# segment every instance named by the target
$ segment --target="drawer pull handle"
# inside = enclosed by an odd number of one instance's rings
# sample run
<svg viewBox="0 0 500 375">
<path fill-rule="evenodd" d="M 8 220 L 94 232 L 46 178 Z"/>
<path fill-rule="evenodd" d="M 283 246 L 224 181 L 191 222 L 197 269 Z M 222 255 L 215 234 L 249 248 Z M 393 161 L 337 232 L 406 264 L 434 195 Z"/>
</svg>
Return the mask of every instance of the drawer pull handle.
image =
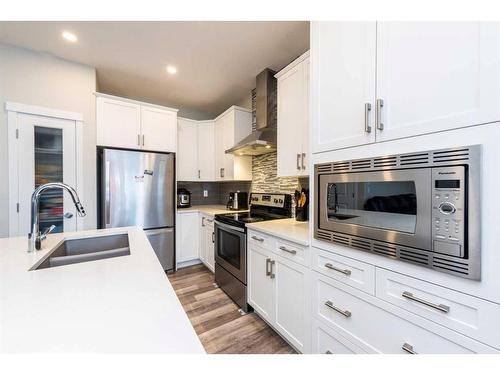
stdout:
<svg viewBox="0 0 500 375">
<path fill-rule="evenodd" d="M 334 354 L 329 350 L 328 350 L 324 353 L 327 354 Z"/>
<path fill-rule="evenodd" d="M 414 351 L 413 346 L 407 343 L 404 343 L 402 347 L 402 351 L 403 350 L 408 353 L 411 354 L 416 354 L 418 353 Z"/>
<path fill-rule="evenodd" d="M 325 304 L 326 306 L 339 313 L 345 316 L 345 317 L 349 317 L 351 316 L 351 312 L 347 310 L 343 310 L 333 305 L 334 304 L 330 301 L 326 301 Z"/>
<path fill-rule="evenodd" d="M 269 268 L 271 261 L 270 257 L 269 259 L 268 257 L 266 260 L 266 276 L 270 276 L 272 271 Z"/>
<path fill-rule="evenodd" d="M 262 238 L 260 238 L 256 236 L 252 236 L 251 238 L 255 240 L 260 242 L 264 242 L 264 239 Z"/>
<path fill-rule="evenodd" d="M 295 250 L 286 248 L 285 246 L 280 246 L 279 249 L 283 251 L 287 252 L 291 254 L 295 254 L 298 252 Z"/>
<path fill-rule="evenodd" d="M 351 275 L 351 271 L 347 269 L 341 269 L 334 266 L 330 263 L 326 263 L 325 266 L 327 268 L 343 274 L 347 276 Z"/>
<path fill-rule="evenodd" d="M 410 292 L 406 291 L 404 291 L 401 296 L 411 300 L 427 306 L 435 309 L 442 312 L 447 313 L 450 311 L 450 307 L 442 304 L 436 304 L 422 299 L 415 296 Z"/>
</svg>

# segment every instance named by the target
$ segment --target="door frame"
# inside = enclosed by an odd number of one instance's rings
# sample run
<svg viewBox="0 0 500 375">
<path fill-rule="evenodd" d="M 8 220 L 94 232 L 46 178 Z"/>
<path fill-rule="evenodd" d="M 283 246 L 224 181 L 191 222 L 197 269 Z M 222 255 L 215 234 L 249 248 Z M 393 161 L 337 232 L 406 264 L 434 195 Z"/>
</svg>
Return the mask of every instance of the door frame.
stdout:
<svg viewBox="0 0 500 375">
<path fill-rule="evenodd" d="M 19 202 L 19 143 L 17 142 L 18 126 L 18 116 L 22 114 L 26 114 L 54 118 L 74 121 L 75 126 L 76 146 L 76 184 L 75 188 L 78 192 L 80 199 L 84 202 L 83 155 L 83 115 L 79 113 L 8 101 L 4 103 L 7 114 L 8 138 L 8 171 L 9 181 L 8 198 L 9 204 L 8 213 L 9 236 L 18 236 L 19 230 L 17 202 Z M 76 223 L 76 231 L 83 230 L 85 220 L 77 214 Z"/>
</svg>

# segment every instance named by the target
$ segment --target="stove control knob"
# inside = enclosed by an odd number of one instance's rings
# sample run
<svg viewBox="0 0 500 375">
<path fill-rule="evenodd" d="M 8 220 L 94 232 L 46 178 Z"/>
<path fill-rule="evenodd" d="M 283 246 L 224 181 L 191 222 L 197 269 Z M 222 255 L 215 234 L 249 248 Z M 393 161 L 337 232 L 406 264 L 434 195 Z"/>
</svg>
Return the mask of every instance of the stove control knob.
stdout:
<svg viewBox="0 0 500 375">
<path fill-rule="evenodd" d="M 274 203 L 278 203 L 278 199 L 275 198 L 274 201 Z"/>
<path fill-rule="evenodd" d="M 279 203 L 283 203 L 283 199 L 279 199 Z"/>
</svg>

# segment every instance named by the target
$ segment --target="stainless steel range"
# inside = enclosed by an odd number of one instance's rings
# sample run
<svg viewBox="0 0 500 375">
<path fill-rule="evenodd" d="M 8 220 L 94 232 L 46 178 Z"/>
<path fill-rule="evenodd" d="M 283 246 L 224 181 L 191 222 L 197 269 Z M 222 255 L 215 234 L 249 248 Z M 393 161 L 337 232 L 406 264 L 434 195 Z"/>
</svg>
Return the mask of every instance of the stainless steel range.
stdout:
<svg viewBox="0 0 500 375">
<path fill-rule="evenodd" d="M 246 212 L 215 215 L 215 280 L 219 287 L 240 306 L 242 311 L 247 312 L 251 309 L 247 304 L 246 286 L 247 282 L 247 233 L 246 224 L 270 220 L 291 218 L 291 205 L 292 197 L 288 194 L 278 194 L 250 193 L 250 210 Z"/>
</svg>

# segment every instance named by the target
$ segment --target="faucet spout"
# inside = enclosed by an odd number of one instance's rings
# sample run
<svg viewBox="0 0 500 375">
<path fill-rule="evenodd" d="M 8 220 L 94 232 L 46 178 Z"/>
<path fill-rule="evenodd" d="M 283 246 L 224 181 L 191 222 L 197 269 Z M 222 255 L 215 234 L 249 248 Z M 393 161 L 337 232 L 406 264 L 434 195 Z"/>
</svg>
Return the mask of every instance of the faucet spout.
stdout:
<svg viewBox="0 0 500 375">
<path fill-rule="evenodd" d="M 50 183 L 44 184 L 36 188 L 32 194 L 31 199 L 31 232 L 28 236 L 28 252 L 33 252 L 35 249 L 40 250 L 42 241 L 48 233 L 54 229 L 53 225 L 43 236 L 40 232 L 39 227 L 39 202 L 41 194 L 45 191 L 51 189 L 56 189 L 61 188 L 67 191 L 70 195 L 75 206 L 79 216 L 84 217 L 86 213 L 84 208 L 75 189 L 67 184 L 58 182 L 54 182 Z"/>
</svg>

